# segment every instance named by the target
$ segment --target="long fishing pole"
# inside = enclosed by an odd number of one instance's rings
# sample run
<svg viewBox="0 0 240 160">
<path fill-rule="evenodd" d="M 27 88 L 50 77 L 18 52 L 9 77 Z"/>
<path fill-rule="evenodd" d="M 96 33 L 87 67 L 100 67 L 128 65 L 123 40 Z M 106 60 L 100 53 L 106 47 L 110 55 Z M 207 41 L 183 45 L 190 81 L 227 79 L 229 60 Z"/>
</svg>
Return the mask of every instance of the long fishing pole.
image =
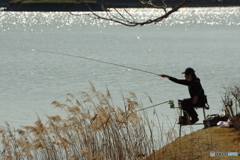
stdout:
<svg viewBox="0 0 240 160">
<path fill-rule="evenodd" d="M 40 50 L 34 50 L 36 51 L 48 53 L 51 53 L 61 55 L 72 57 L 81 58 L 81 59 L 85 59 L 98 62 L 109 64 L 122 67 L 131 69 L 147 73 L 156 75 L 160 75 L 152 72 L 151 72 L 135 68 L 119 64 L 108 62 L 100 60 L 89 58 L 81 56 L 72 55 L 63 53 L 55 52 Z M 141 109 L 136 112 L 140 111 L 154 107 L 165 103 L 172 103 L 172 101 L 170 100 L 168 101 L 167 101 L 160 103 L 144 108 Z"/>
<path fill-rule="evenodd" d="M 171 101 L 167 101 L 153 105 L 148 107 L 144 108 L 141 109 L 136 111 L 136 112 L 140 111 L 154 107 L 165 103 L 169 103 L 167 102 L 171 103 L 173 101 L 169 100 Z"/>
<path fill-rule="evenodd" d="M 158 75 L 160 75 L 152 72 L 151 72 L 135 68 L 119 64 L 108 62 L 104 61 L 91 58 L 89 58 L 81 56 L 74 55 L 63 53 L 55 52 L 40 50 L 34 50 L 37 51 L 42 52 L 55 54 L 62 55 L 66 56 L 79 58 L 93 61 L 104 63 L 113 65 L 122 67 L 127 68 L 134 70 L 135 70 L 151 74 Z"/>
</svg>

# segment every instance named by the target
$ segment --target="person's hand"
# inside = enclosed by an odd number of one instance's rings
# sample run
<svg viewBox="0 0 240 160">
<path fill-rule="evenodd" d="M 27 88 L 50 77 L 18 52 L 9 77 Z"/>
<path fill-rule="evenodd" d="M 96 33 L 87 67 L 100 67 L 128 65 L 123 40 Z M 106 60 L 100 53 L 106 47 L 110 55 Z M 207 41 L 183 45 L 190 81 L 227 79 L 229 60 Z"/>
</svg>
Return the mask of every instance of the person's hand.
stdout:
<svg viewBox="0 0 240 160">
<path fill-rule="evenodd" d="M 192 104 L 196 104 L 198 100 L 198 96 L 194 96 L 192 103 Z"/>
<path fill-rule="evenodd" d="M 170 76 L 169 75 L 161 74 L 162 75 L 158 75 L 164 78 L 169 78 Z"/>
</svg>

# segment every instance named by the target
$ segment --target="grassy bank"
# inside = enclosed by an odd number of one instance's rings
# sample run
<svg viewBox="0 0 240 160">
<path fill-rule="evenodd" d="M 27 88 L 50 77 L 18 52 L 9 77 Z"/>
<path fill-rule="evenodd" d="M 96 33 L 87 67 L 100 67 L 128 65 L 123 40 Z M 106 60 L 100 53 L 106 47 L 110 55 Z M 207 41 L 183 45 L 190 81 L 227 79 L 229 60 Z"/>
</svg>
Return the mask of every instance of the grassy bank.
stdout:
<svg viewBox="0 0 240 160">
<path fill-rule="evenodd" d="M 210 153 L 211 151 L 218 152 L 238 152 L 239 155 L 240 153 L 240 132 L 235 130 L 234 128 L 228 128 L 210 127 L 212 128 L 202 129 L 197 131 L 183 137 L 179 138 L 156 152 L 144 160 L 158 160 L 162 159 L 167 160 L 203 160 L 213 159 L 230 160 L 235 160 L 240 159 L 240 157 L 238 156 L 220 156 L 210 157 Z"/>
</svg>

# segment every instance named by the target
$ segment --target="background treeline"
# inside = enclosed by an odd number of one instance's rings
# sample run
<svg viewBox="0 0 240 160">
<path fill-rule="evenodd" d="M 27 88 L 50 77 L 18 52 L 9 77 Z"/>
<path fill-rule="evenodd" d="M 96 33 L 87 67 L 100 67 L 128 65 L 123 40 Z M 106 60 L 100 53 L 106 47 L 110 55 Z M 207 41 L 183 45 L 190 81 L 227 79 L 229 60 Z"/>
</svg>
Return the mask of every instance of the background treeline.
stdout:
<svg viewBox="0 0 240 160">
<path fill-rule="evenodd" d="M 188 4 L 189 3 L 221 3 L 219 4 L 226 3 L 232 3 L 232 4 L 236 3 L 240 3 L 240 0 L 189 0 Z M 106 3 L 110 2 L 114 4 L 115 3 L 126 4 L 124 5 L 129 4 L 140 4 L 139 0 L 130 0 L 132 1 L 126 0 L 109 0 L 111 1 L 106 1 Z M 166 4 L 171 3 L 180 3 L 184 0 L 168 0 L 164 1 Z M 160 0 L 156 0 L 152 2 L 155 4 L 162 4 L 162 1 Z M 6 2 L 4 3 L 9 2 L 13 0 L 11 0 L 0 0 L 1 3 Z M 104 0 L 94 0 L 92 1 L 96 1 L 100 3 L 104 3 Z M 84 0 L 74 0 L 77 2 L 83 1 Z M 58 1 L 69 1 L 67 0 L 55 0 Z M 34 1 L 40 1 L 38 0 L 31 0 Z M 84 1 L 89 1 L 90 0 L 86 0 Z M 48 1 L 52 1 L 54 0 L 50 0 Z M 48 0 L 44 0 L 46 1 Z"/>
</svg>

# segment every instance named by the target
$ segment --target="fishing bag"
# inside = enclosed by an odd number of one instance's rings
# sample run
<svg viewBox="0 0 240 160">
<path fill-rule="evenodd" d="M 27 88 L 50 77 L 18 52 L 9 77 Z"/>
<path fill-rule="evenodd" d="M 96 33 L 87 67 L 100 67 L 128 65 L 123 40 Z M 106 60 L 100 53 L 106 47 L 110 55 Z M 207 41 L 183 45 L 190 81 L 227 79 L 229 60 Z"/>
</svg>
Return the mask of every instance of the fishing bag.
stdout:
<svg viewBox="0 0 240 160">
<path fill-rule="evenodd" d="M 220 121 L 226 121 L 230 118 L 228 116 L 224 115 L 214 114 L 210 114 L 212 115 L 208 115 L 204 121 L 203 119 L 204 128 L 212 127 L 213 126 L 217 126 L 217 123 Z"/>
<path fill-rule="evenodd" d="M 219 121 L 220 121 L 220 117 L 219 114 L 210 114 L 212 115 L 208 115 L 204 121 L 203 119 L 204 128 L 213 127 L 211 126 L 216 126 Z"/>
<path fill-rule="evenodd" d="M 188 117 L 184 116 L 179 116 L 179 120 L 178 124 L 183 125 L 191 124 L 190 123 L 190 121 Z"/>
</svg>

